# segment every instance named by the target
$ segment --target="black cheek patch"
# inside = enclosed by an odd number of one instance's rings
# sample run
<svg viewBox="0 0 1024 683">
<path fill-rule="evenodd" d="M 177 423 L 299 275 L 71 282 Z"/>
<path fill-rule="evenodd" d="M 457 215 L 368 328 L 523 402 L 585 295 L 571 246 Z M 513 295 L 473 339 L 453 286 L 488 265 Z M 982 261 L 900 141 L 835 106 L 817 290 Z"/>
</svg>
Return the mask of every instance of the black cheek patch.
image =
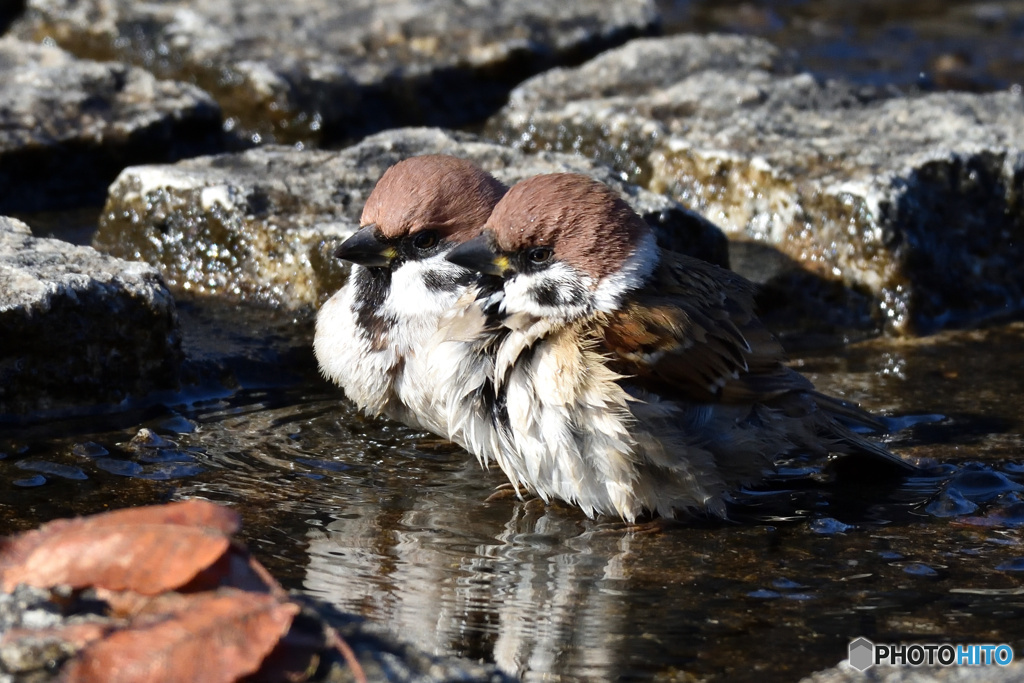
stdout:
<svg viewBox="0 0 1024 683">
<path fill-rule="evenodd" d="M 587 293 L 582 287 L 572 286 L 558 286 L 553 283 L 535 287 L 530 290 L 532 298 L 541 306 L 556 308 L 564 306 L 579 307 L 585 305 Z"/>
<path fill-rule="evenodd" d="M 423 276 L 424 284 L 428 290 L 438 292 L 453 292 L 472 283 L 475 278 L 475 274 L 468 270 L 460 273 L 440 270 L 428 270 Z"/>
<path fill-rule="evenodd" d="M 393 325 L 394 321 L 380 315 L 379 312 L 385 301 L 391 285 L 391 271 L 380 268 L 361 268 L 352 274 L 356 306 L 356 322 L 375 351 L 379 351 L 386 347 L 387 333 Z"/>
</svg>

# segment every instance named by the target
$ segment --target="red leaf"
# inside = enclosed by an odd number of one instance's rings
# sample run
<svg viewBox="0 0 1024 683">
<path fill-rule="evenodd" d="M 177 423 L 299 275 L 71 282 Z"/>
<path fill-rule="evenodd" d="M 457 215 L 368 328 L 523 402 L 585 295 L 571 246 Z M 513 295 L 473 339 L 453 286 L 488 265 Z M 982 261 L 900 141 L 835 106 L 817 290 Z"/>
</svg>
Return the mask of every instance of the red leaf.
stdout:
<svg viewBox="0 0 1024 683">
<path fill-rule="evenodd" d="M 160 604 L 171 611 L 139 617 L 130 628 L 112 634 L 107 638 L 89 646 L 64 668 L 62 679 L 66 683 L 169 683 L 173 682 L 228 683 L 257 671 L 266 657 L 289 629 L 293 619 L 300 609 L 297 604 L 280 602 L 273 596 L 240 592 L 233 589 L 222 589 L 214 593 L 169 596 L 153 602 L 152 608 Z"/>
<path fill-rule="evenodd" d="M 10 591 L 20 583 L 46 588 L 62 584 L 78 588 L 93 586 L 119 590 L 130 590 L 151 595 L 183 586 L 223 557 L 230 546 L 228 535 L 238 529 L 238 515 L 232 511 L 204 501 L 187 501 L 166 505 L 121 510 L 81 519 L 55 521 L 6 541 L 0 548 L 0 590 Z"/>
</svg>

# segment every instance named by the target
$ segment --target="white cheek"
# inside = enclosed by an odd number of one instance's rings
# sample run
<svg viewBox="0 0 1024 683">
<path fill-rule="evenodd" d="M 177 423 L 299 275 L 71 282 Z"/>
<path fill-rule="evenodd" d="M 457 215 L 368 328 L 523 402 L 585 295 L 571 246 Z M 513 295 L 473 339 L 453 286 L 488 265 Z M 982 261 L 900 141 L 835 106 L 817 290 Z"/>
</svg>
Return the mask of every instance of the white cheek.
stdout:
<svg viewBox="0 0 1024 683">
<path fill-rule="evenodd" d="M 592 280 L 565 263 L 557 262 L 540 272 L 528 274 L 520 273 L 505 281 L 503 309 L 508 314 L 523 313 L 537 317 L 570 320 L 587 315 L 594 310 L 594 301 L 591 289 Z"/>
<path fill-rule="evenodd" d="M 595 309 L 605 312 L 612 312 L 618 308 L 623 296 L 628 292 L 640 288 L 644 285 L 659 262 L 659 250 L 652 232 L 643 237 L 632 254 L 617 271 L 601 279 L 594 291 Z"/>
<path fill-rule="evenodd" d="M 446 260 L 442 253 L 427 259 L 406 262 L 393 271 L 390 291 L 384 305 L 386 312 L 394 314 L 398 319 L 412 319 L 424 317 L 436 319 L 442 313 L 453 305 L 464 290 L 464 286 L 448 291 L 432 289 L 427 286 L 428 272 L 432 277 L 447 276 L 456 277 L 465 273 L 464 269 Z"/>
</svg>

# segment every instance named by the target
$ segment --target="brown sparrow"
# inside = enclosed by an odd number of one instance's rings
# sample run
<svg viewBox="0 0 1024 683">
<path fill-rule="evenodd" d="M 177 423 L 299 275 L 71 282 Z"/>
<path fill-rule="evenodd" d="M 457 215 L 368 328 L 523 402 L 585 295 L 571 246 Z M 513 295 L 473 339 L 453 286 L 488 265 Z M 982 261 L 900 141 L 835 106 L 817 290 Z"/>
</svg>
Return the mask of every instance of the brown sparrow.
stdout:
<svg viewBox="0 0 1024 683">
<path fill-rule="evenodd" d="M 457 385 L 445 396 L 448 426 L 461 432 L 460 442 L 484 461 L 495 460 L 514 485 L 546 500 L 559 499 L 579 506 L 587 515 L 609 514 L 631 522 L 647 510 L 668 517 L 687 511 L 706 511 L 721 517 L 729 490 L 757 481 L 778 456 L 793 452 L 816 454 L 861 452 L 913 469 L 884 447 L 853 432 L 851 426 L 881 427 L 877 420 L 859 408 L 815 392 L 809 380 L 784 364 L 784 350 L 753 313 L 753 284 L 734 273 L 694 258 L 659 249 L 647 224 L 610 188 L 581 174 L 556 174 L 532 177 L 513 186 L 490 214 L 483 234 L 449 251 L 447 259 L 485 276 L 443 320 L 431 352 L 435 375 Z M 451 358 L 463 359 L 460 367 L 451 367 Z"/>
<path fill-rule="evenodd" d="M 347 396 L 369 415 L 384 415 L 417 427 L 447 435 L 447 426 L 434 404 L 435 383 L 422 373 L 417 358 L 423 344 L 435 331 L 441 314 L 450 308 L 477 275 L 443 258 L 456 241 L 477 236 L 492 209 L 508 188 L 471 162 L 442 154 L 408 158 L 387 169 L 366 201 L 360 220 L 361 229 L 340 245 L 335 256 L 354 263 L 347 283 L 323 305 L 317 315 L 314 349 L 322 374 L 343 388 Z"/>
</svg>

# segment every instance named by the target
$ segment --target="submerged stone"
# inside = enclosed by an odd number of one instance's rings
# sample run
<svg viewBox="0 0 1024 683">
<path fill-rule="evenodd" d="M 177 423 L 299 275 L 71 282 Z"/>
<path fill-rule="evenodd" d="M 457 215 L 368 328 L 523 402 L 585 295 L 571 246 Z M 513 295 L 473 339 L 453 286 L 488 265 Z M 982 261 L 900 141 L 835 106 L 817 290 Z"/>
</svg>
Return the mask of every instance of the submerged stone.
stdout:
<svg viewBox="0 0 1024 683">
<path fill-rule="evenodd" d="M 625 39 L 654 31 L 659 18 L 652 0 L 546 2 L 542 0 L 466 2 L 447 0 L 362 0 L 339 2 L 328 0 L 215 0 L 199 3 L 182 0 L 145 4 L 130 0 L 32 0 L 15 30 L 37 40 L 48 37 L 80 56 L 131 61 L 166 77 L 191 79 L 214 94 L 229 115 L 264 141 L 352 139 L 370 132 L 409 124 L 458 125 L 483 118 L 501 105 L 508 90 L 523 78 L 558 64 L 577 62 Z"/>
<path fill-rule="evenodd" d="M 602 159 L 654 190 L 666 192 L 720 224 L 731 235 L 772 245 L 813 276 L 869 298 L 869 319 L 858 304 L 844 325 L 882 328 L 898 334 L 922 333 L 1024 309 L 1024 273 L 1017 266 L 1024 254 L 1024 100 L 1018 90 L 987 94 L 954 93 L 908 96 L 833 81 L 823 82 L 798 71 L 792 60 L 763 40 L 743 36 L 685 36 L 636 40 L 573 69 L 555 69 L 525 82 L 512 93 L 509 104 L 488 123 L 488 134 L 522 149 L 572 150 Z"/>
<path fill-rule="evenodd" d="M 58 48 L 31 43 L 8 36 L 0 38 L 0 161 L 0 212 L 48 210 L 102 203 L 107 186 L 124 166 L 150 162 L 168 162 L 221 149 L 221 118 L 218 106 L 206 93 L 187 83 L 159 80 L 145 70 L 116 63 L 80 60 Z"/>
<path fill-rule="evenodd" d="M 87 247 L 78 247 L 58 240 L 34 238 L 25 223 L 0 216 L 0 422 L 45 415 L 75 413 L 105 404 L 114 404 L 155 391 L 178 389 L 181 355 L 174 301 L 152 266 L 112 258 Z"/>
<path fill-rule="evenodd" d="M 127 168 L 112 185 L 94 242 L 97 249 L 125 258 L 146 261 L 159 267 L 172 290 L 273 305 L 295 310 L 310 309 L 334 293 L 344 281 L 348 268 L 332 256 L 337 244 L 355 231 L 365 200 L 384 171 L 404 157 L 441 152 L 471 159 L 509 184 L 535 174 L 568 171 L 586 173 L 619 189 L 634 208 L 653 226 L 663 244 L 723 264 L 727 262 L 726 242 L 721 230 L 671 199 L 623 182 L 610 167 L 580 157 L 549 153 L 531 155 L 466 135 L 435 129 L 401 129 L 372 136 L 354 146 L 335 152 L 269 146 L 229 155 L 192 159 L 172 165 Z"/>
</svg>

